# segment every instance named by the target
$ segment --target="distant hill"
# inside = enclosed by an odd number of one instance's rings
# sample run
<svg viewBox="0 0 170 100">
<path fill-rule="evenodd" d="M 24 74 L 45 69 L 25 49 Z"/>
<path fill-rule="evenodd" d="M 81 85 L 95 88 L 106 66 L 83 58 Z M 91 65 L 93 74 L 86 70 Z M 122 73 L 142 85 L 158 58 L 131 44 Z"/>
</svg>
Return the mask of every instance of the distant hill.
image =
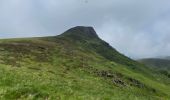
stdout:
<svg viewBox="0 0 170 100">
<path fill-rule="evenodd" d="M 161 58 L 150 58 L 138 60 L 141 64 L 142 63 L 151 68 L 158 71 L 160 73 L 168 77 L 169 79 L 170 77 L 170 62 L 169 57 L 163 57 Z"/>
<path fill-rule="evenodd" d="M 138 61 L 142 63 L 143 63 L 151 67 L 165 70 L 170 70 L 170 62 L 169 57 L 165 57 L 163 58 L 152 58 L 142 59 Z"/>
<path fill-rule="evenodd" d="M 78 26 L 70 29 L 65 32 L 61 35 L 48 37 L 30 38 L 8 39 L 4 39 L 0 40 L 0 99 L 5 100 L 72 100 L 166 100 L 170 99 L 170 78 L 159 72 L 145 65 L 131 59 L 120 53 L 106 42 L 99 38 L 93 27 Z"/>
<path fill-rule="evenodd" d="M 165 57 L 162 58 L 165 59 L 170 60 L 170 56 L 167 56 Z"/>
</svg>

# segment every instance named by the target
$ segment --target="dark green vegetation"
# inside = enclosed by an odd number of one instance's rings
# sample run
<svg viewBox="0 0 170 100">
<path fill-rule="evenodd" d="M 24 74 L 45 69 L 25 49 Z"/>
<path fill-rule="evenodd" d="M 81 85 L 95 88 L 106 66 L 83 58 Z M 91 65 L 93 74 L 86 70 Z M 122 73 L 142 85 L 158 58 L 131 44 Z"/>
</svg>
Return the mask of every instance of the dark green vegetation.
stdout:
<svg viewBox="0 0 170 100">
<path fill-rule="evenodd" d="M 165 59 L 170 60 L 170 56 L 165 56 L 167 57 L 163 57 L 160 59 Z"/>
<path fill-rule="evenodd" d="M 160 58 L 152 58 L 142 59 L 138 61 L 140 62 L 155 70 L 159 71 L 158 72 L 163 74 L 169 78 L 170 78 L 170 61 L 169 57 L 164 57 Z"/>
<path fill-rule="evenodd" d="M 154 58 L 150 58 L 146 59 L 142 59 L 138 61 L 141 62 L 151 67 L 160 69 L 165 70 L 170 70 L 170 60 L 168 59 Z"/>
<path fill-rule="evenodd" d="M 69 100 L 81 99 L 86 100 L 111 100 L 109 99 L 118 100 L 166 100 L 170 99 L 170 79 L 161 73 L 156 73 L 157 71 L 150 69 L 142 64 L 132 60 L 121 54 L 114 49 L 107 43 L 100 39 L 95 32 L 93 28 L 89 27 L 76 27 L 67 31 L 61 35 L 54 37 L 31 38 L 21 39 L 8 39 L 0 41 L 0 99 L 7 99 L 11 100 L 15 99 L 28 100 L 32 99 L 53 100 Z"/>
</svg>

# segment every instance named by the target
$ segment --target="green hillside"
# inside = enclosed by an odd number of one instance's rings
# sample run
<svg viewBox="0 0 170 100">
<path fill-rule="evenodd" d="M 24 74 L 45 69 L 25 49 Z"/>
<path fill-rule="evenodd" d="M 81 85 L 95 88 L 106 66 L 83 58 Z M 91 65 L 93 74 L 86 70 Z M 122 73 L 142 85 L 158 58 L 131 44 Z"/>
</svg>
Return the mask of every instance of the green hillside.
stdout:
<svg viewBox="0 0 170 100">
<path fill-rule="evenodd" d="M 50 37 L 32 38 L 14 39 L 6 39 L 0 40 L 0 99 L 11 100 L 19 99 L 20 100 L 64 100 L 170 100 L 170 78 L 161 73 L 159 73 L 155 70 L 137 62 L 121 54 L 104 41 L 100 39 L 97 35 L 95 31 L 92 27 L 87 27 L 79 26 L 70 29 L 62 34 L 58 36 Z"/>
<path fill-rule="evenodd" d="M 150 58 L 138 60 L 140 62 L 155 70 L 156 70 L 160 73 L 163 74 L 169 78 L 170 78 L 170 62 L 169 57 L 165 57 L 161 58 Z"/>
<path fill-rule="evenodd" d="M 160 69 L 165 70 L 170 70 L 170 60 L 166 59 L 156 58 L 147 58 L 149 59 L 144 59 L 138 60 L 141 62 L 151 67 Z"/>
<path fill-rule="evenodd" d="M 167 56 L 165 57 L 160 58 L 163 59 L 170 60 L 170 56 Z"/>
</svg>

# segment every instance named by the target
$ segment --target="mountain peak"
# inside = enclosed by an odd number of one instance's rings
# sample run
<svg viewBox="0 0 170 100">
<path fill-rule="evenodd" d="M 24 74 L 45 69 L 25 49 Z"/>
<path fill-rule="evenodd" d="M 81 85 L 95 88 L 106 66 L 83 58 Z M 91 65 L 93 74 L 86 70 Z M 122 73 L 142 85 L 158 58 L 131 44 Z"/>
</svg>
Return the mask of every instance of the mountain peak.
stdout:
<svg viewBox="0 0 170 100">
<path fill-rule="evenodd" d="M 91 38 L 89 39 L 94 38 L 99 38 L 96 32 L 93 27 L 79 26 L 75 26 L 77 27 L 74 27 L 68 30 L 61 35 L 75 37 L 76 38 L 80 38 L 78 39 L 83 38 Z"/>
</svg>

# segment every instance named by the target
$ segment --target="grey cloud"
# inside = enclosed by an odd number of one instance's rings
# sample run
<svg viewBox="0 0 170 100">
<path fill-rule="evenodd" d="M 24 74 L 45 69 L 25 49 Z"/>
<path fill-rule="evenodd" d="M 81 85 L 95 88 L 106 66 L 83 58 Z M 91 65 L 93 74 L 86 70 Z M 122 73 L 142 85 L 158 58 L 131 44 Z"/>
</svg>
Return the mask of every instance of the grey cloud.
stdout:
<svg viewBox="0 0 170 100">
<path fill-rule="evenodd" d="M 170 30 L 169 28 L 170 24 L 170 15 L 169 13 L 170 9 L 170 0 L 110 0 L 106 1 L 92 0 L 1 0 L 0 3 L 0 38 L 11 37 L 22 37 L 56 35 L 61 33 L 71 27 L 79 25 L 91 26 L 95 27 L 96 30 L 101 38 L 107 41 L 114 47 L 119 51 L 131 57 L 136 58 L 157 56 L 168 55 L 170 51 L 170 34 L 169 36 Z"/>
</svg>

